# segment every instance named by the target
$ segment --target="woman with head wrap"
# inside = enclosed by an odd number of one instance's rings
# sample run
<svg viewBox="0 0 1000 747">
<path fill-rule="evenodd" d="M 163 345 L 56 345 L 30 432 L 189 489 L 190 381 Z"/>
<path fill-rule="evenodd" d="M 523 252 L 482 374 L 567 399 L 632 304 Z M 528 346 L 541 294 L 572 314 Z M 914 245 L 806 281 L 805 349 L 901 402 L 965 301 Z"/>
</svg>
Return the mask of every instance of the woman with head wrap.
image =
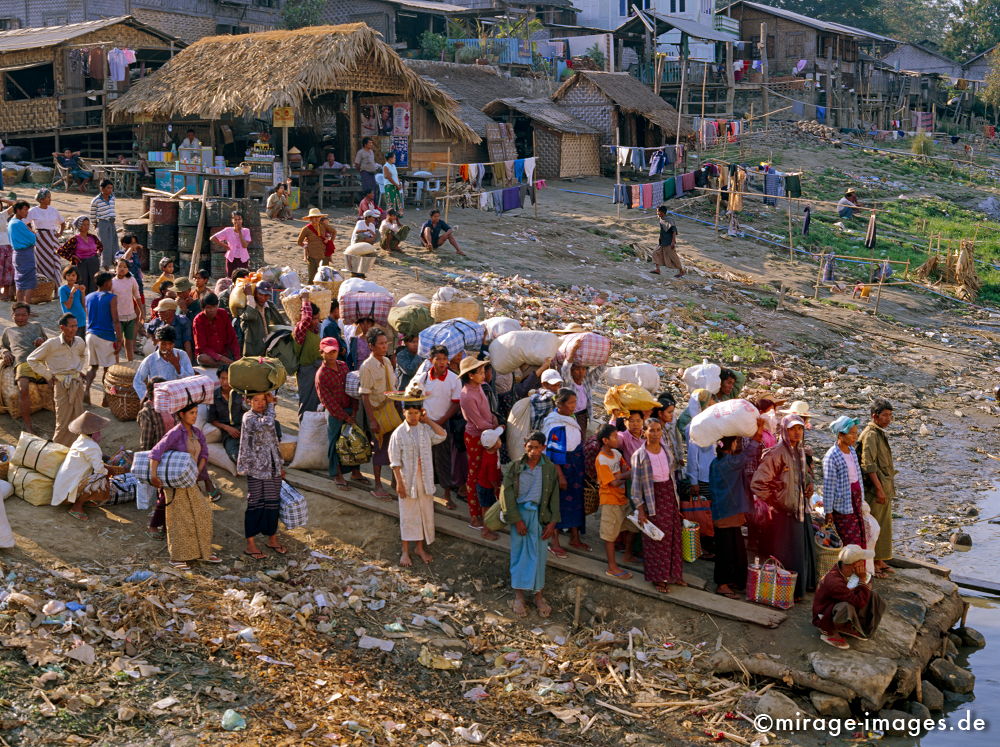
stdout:
<svg viewBox="0 0 1000 747">
<path fill-rule="evenodd" d="M 823 499 L 827 521 L 834 524 L 844 545 L 855 544 L 864 549 L 868 548 L 864 515 L 862 507 L 864 505 L 860 466 L 854 446 L 859 436 L 859 425 L 858 420 L 841 415 L 828 426 L 837 441 L 823 456 Z"/>
<path fill-rule="evenodd" d="M 92 227 L 89 216 L 80 215 L 72 222 L 77 233 L 61 245 L 58 249 L 58 255 L 69 261 L 77 267 L 78 277 L 78 283 L 85 288 L 85 296 L 97 290 L 95 279 L 100 269 L 100 258 L 103 251 L 103 245 L 100 239 L 95 235 L 90 233 Z"/>
<path fill-rule="evenodd" d="M 59 237 L 64 227 L 64 220 L 59 210 L 51 206 L 52 197 L 49 189 L 42 188 L 38 191 L 35 198 L 38 205 L 29 209 L 27 219 L 32 225 L 37 237 L 35 252 L 37 272 L 57 284 L 61 277 L 61 263 L 57 251 L 60 245 Z"/>
<path fill-rule="evenodd" d="M 807 464 L 803 445 L 805 424 L 798 415 L 786 415 L 781 421 L 778 444 L 765 452 L 751 482 L 751 492 L 775 509 L 765 543 L 767 547 L 762 554 L 774 555 L 787 569 L 798 573 L 794 595 L 796 600 L 816 588 L 812 525 L 810 517 L 809 503 L 813 490 L 813 477 Z"/>
<path fill-rule="evenodd" d="M 207 461 L 207 444 L 202 431 L 195 426 L 198 412 L 198 404 L 190 402 L 177 412 L 178 424 L 168 431 L 150 452 L 150 484 L 161 491 L 164 506 L 168 549 L 172 567 L 186 570 L 190 561 L 199 560 L 217 564 L 222 560 L 212 552 L 213 521 L 211 503 L 208 497 L 196 485 L 186 488 L 172 488 L 164 486 L 158 475 L 159 464 L 167 451 L 187 452 L 195 462 L 200 476 L 205 472 Z"/>
<path fill-rule="evenodd" d="M 556 396 L 556 409 L 549 413 L 543 422 L 542 431 L 546 438 L 546 454 L 556 466 L 560 491 L 560 520 L 556 527 L 561 530 L 568 529 L 570 533 L 570 545 L 588 552 L 592 549 L 581 538 L 581 533 L 585 528 L 585 516 L 583 495 L 585 474 L 583 434 L 575 414 L 576 394 L 572 389 L 561 388 Z M 549 551 L 558 558 L 566 557 L 566 552 L 560 545 L 558 531 L 551 539 Z"/>
</svg>

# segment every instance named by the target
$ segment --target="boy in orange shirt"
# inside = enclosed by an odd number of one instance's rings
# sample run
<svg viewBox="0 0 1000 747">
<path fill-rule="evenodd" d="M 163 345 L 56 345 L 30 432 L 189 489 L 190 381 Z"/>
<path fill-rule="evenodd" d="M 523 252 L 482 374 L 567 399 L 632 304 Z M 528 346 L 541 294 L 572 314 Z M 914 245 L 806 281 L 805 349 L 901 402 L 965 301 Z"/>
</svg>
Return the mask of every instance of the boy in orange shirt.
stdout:
<svg viewBox="0 0 1000 747">
<path fill-rule="evenodd" d="M 604 542 L 608 564 L 607 575 L 623 579 L 631 579 L 632 573 L 617 566 L 615 555 L 615 544 L 620 533 L 625 532 L 625 549 L 622 562 L 630 562 L 635 559 L 631 552 L 633 533 L 636 527 L 626 518 L 629 508 L 624 483 L 631 473 L 619 449 L 620 445 L 618 432 L 615 426 L 609 424 L 601 428 L 596 436 L 602 447 L 596 458 L 596 469 L 599 492 L 601 517 L 600 522 L 600 538 Z"/>
</svg>

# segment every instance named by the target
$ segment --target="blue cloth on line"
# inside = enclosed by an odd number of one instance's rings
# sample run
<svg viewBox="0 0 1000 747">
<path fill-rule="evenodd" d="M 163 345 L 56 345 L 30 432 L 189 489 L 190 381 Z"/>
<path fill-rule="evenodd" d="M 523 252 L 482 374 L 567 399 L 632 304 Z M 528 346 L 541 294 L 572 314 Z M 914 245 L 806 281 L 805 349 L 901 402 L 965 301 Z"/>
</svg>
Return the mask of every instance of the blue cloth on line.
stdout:
<svg viewBox="0 0 1000 747">
<path fill-rule="evenodd" d="M 523 180 L 525 175 L 525 168 L 524 164 L 525 160 L 524 158 L 514 160 L 514 175 L 515 181 L 519 182 Z"/>
</svg>

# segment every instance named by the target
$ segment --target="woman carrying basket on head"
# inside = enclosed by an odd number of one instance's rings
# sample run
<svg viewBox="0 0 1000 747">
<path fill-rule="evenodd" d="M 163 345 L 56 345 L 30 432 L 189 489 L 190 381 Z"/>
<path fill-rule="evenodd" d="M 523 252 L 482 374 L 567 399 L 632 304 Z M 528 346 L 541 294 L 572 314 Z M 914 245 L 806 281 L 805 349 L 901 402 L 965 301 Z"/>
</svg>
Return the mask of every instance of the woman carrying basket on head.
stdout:
<svg viewBox="0 0 1000 747">
<path fill-rule="evenodd" d="M 195 485 L 184 488 L 165 487 L 158 474 L 159 463 L 168 451 L 187 452 L 195 461 L 200 478 L 205 472 L 207 461 L 207 445 L 203 432 L 195 426 L 199 404 L 189 401 L 177 414 L 178 424 L 168 431 L 149 453 L 150 484 L 162 491 L 164 507 L 168 549 L 172 567 L 186 570 L 190 561 L 199 560 L 212 563 L 220 563 L 221 559 L 212 552 L 213 519 L 210 499 Z"/>
</svg>

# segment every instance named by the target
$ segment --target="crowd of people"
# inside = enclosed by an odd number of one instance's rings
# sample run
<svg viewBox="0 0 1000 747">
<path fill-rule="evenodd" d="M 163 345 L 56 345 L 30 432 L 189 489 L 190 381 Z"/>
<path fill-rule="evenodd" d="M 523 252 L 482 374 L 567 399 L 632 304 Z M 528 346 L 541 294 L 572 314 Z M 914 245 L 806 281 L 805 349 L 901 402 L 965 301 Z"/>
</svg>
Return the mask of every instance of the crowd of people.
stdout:
<svg viewBox="0 0 1000 747">
<path fill-rule="evenodd" d="M 0 339 L 4 364 L 16 367 L 23 430 L 33 432 L 29 392 L 33 383 L 49 382 L 54 388 L 56 442 L 69 446 L 100 434 L 93 421 L 84 435 L 77 426 L 100 370 L 135 356 L 142 336 L 152 345 L 135 372 L 133 388 L 141 399 L 139 447 L 149 452 L 156 498 L 147 532 L 166 538 L 171 561 L 181 568 L 194 561 L 219 562 L 212 550 L 212 501 L 220 497 L 207 472 L 206 444 L 193 402 L 166 416 L 152 407 L 156 386 L 194 375 L 196 366 L 215 371 L 219 382 L 207 420 L 223 433 L 223 446 L 247 481 L 245 553 L 255 560 L 286 551 L 277 534 L 283 467 L 278 445 L 281 435 L 273 392 L 237 392 L 229 383 L 229 367 L 244 356 L 261 356 L 275 327 L 291 326 L 299 415 L 323 409 L 328 421 L 328 473 L 335 489 L 363 483 L 378 500 L 398 501 L 402 565 L 431 561 L 436 500 L 451 512 L 464 500 L 470 527 L 492 542 L 502 527 L 510 527 L 510 572 L 515 614 L 526 615 L 529 595 L 541 617 L 552 611 L 543 595 L 546 559 L 590 552 L 586 494 L 597 494 L 600 538 L 609 576 L 625 580 L 641 566 L 645 580 L 664 594 L 683 584 L 682 529 L 686 518 L 697 518 L 703 557 L 713 563 L 717 593 L 734 599 L 745 593 L 748 559 L 774 557 L 796 574 L 795 600 L 817 589 L 817 623 L 826 642 L 845 648 L 841 633 L 865 635 L 878 623 L 877 594 L 858 597 L 858 585 L 871 592 L 870 577 L 856 572 L 868 560 L 877 578 L 889 576 L 894 468 L 886 429 L 892 418 L 892 405 L 876 399 L 863 432 L 858 421 L 842 416 L 828 425 L 834 442 L 822 460 L 823 508 L 814 507 L 815 459 L 805 440 L 813 419 L 805 402 L 785 404 L 763 394 L 752 399 L 760 415 L 752 436 L 728 436 L 705 448 L 690 439 L 691 421 L 709 406 L 738 397 L 744 376 L 722 368 L 718 389 L 685 391 L 686 405 L 679 412 L 680 388 L 661 392 L 643 409 L 602 408 L 596 393 L 604 368 L 581 365 L 572 346 L 566 354 L 503 376 L 494 371 L 485 347 L 453 355 L 444 345 L 431 348 L 426 359 L 419 355 L 415 334 L 404 338 L 363 311 L 353 325 L 342 324 L 337 300 L 320 309 L 304 291 L 298 321 L 289 325 L 269 282 L 247 283 L 249 233 L 240 214 L 210 239 L 226 247 L 227 276 L 213 282 L 207 271 L 180 278 L 169 258 L 162 261 L 147 304 L 135 236 L 117 233 L 115 201 L 109 183 L 103 183 L 89 214 L 67 223 L 42 189 L 34 209 L 24 200 L 1 203 L 0 292 L 15 300 L 12 325 Z M 59 334 L 51 338 L 32 320 L 28 300 L 39 266 L 61 277 Z M 308 278 L 330 257 L 336 232 L 319 210 L 311 210 L 299 237 Z M 362 202 L 353 239 L 397 243 L 404 238 L 395 207 L 384 213 Z M 844 558 L 825 579 L 816 578 L 814 520 L 818 514 L 844 538 Z M 172 451 L 187 452 L 197 465 L 201 487 L 168 488 L 156 477 L 158 464 Z M 339 458 L 338 443 L 347 426 L 366 434 L 371 444 L 372 481 Z M 461 254 L 452 230 L 434 210 L 421 231 L 421 242 L 435 249 L 448 241 Z M 520 404 L 531 425 L 514 440 L 505 431 Z M 674 253 L 663 251 L 656 263 L 683 270 Z M 230 315 L 232 293 L 245 293 L 240 312 Z M 661 246 L 672 247 L 675 233 L 661 225 Z M 370 142 L 358 156 L 363 168 L 372 160 Z M 70 515 L 88 521 L 84 506 L 74 502 Z M 357 372 L 357 397 L 348 394 L 350 373 Z M 556 333 L 587 331 L 576 323 Z M 59 237 L 70 224 L 76 230 L 68 240 Z M 880 529 L 872 537 L 869 513 Z"/>
</svg>

